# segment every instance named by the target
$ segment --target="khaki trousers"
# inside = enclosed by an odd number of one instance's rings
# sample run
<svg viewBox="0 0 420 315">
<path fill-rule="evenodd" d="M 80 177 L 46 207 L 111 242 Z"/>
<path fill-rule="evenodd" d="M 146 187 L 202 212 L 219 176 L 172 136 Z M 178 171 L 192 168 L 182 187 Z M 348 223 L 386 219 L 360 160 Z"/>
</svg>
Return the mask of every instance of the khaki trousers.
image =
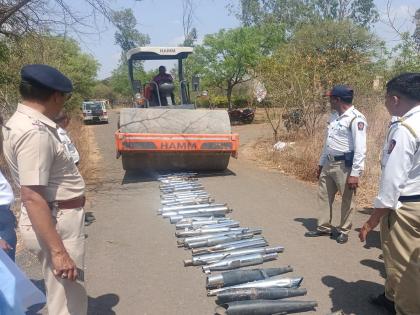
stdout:
<svg viewBox="0 0 420 315">
<path fill-rule="evenodd" d="M 420 202 L 405 202 L 401 208 L 397 210 L 392 210 L 385 216 L 381 220 L 380 230 L 381 232 L 381 241 L 387 277 L 385 283 L 385 294 L 387 298 L 395 302 L 395 306 L 397 314 L 402 315 L 416 315 L 420 314 Z"/>
<path fill-rule="evenodd" d="M 353 195 L 353 191 L 348 188 L 347 181 L 351 171 L 351 168 L 345 167 L 344 161 L 329 161 L 323 168 L 319 179 L 318 202 L 318 230 L 327 232 L 331 231 L 333 215 L 333 202 L 338 191 L 342 196 L 341 211 L 341 217 L 339 226 L 337 226 L 337 230 L 342 233 L 348 234 L 352 225 L 352 218 L 354 211 L 354 205 L 352 201 Z"/>
<path fill-rule="evenodd" d="M 37 255 L 42 265 L 42 270 L 44 278 L 47 295 L 47 302 L 48 314 L 55 315 L 87 315 L 87 296 L 83 281 L 79 280 L 74 282 L 56 277 L 53 273 L 53 269 L 48 251 L 43 244 L 39 242 L 27 216 L 26 210 L 22 207 L 22 213 L 19 222 L 20 231 L 26 248 L 33 253 Z M 74 209 L 58 210 L 56 216 L 56 228 L 63 241 L 63 243 L 70 256 L 76 264 L 78 268 L 78 273 L 84 270 L 85 242 L 84 225 L 84 212 L 83 208 Z"/>
</svg>

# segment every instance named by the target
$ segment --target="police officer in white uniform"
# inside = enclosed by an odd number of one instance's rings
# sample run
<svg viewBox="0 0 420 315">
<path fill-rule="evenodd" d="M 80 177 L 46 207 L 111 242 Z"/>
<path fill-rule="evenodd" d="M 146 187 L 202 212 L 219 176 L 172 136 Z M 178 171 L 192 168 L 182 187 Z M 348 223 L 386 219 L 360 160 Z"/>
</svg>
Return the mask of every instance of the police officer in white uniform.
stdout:
<svg viewBox="0 0 420 315">
<path fill-rule="evenodd" d="M 61 111 L 57 117 L 55 117 L 54 122 L 56 122 L 58 126 L 57 131 L 59 137 L 61 141 L 64 145 L 68 154 L 73 160 L 77 166 L 80 160 L 80 156 L 79 153 L 74 144 L 70 138 L 66 130 L 70 122 L 70 118 L 66 112 L 65 111 Z"/>
<path fill-rule="evenodd" d="M 0 248 L 4 250 L 14 262 L 15 258 L 15 250 L 17 241 L 16 236 L 15 227 L 16 223 L 15 217 L 10 208 L 10 207 L 14 200 L 14 197 L 12 189 L 10 185 L 6 179 L 0 171 Z"/>
<path fill-rule="evenodd" d="M 359 236 L 363 243 L 366 239 L 366 235 L 380 223 L 381 241 L 386 272 L 385 292 L 371 300 L 374 304 L 382 306 L 392 313 L 402 315 L 420 315 L 420 73 L 406 73 L 394 78 L 387 83 L 387 91 L 385 105 L 391 115 L 399 118 L 393 120 L 387 133 L 381 159 L 382 170 L 379 191 L 374 203 L 374 210 L 371 216 L 361 229 Z"/>
<path fill-rule="evenodd" d="M 329 120 L 327 133 L 317 172 L 319 183 L 319 191 L 318 195 L 319 209 L 318 221 L 316 230 L 305 233 L 306 237 L 331 236 L 340 244 L 346 243 L 348 239 L 348 234 L 352 225 L 352 218 L 355 207 L 353 201 L 353 196 L 359 184 L 359 179 L 364 168 L 366 153 L 366 132 L 367 124 L 365 116 L 352 105 L 353 97 L 353 91 L 349 86 L 343 85 L 337 85 L 325 95 L 330 97 L 331 109 L 333 112 Z M 339 225 L 335 227 L 332 226 L 333 214 L 333 204 L 337 191 L 341 194 L 342 198 L 341 211 L 341 217 Z"/>
</svg>

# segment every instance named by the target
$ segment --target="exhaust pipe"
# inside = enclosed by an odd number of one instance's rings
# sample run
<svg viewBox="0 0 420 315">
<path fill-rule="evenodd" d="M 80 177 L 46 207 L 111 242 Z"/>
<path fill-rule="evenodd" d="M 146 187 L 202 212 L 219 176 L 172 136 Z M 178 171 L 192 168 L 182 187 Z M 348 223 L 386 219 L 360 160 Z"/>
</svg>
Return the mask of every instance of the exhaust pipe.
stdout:
<svg viewBox="0 0 420 315">
<path fill-rule="evenodd" d="M 303 296 L 307 294 L 307 290 L 303 288 L 283 288 L 270 287 L 266 288 L 245 288 L 229 289 L 216 295 L 217 297 L 216 303 L 219 305 L 226 303 L 237 301 L 248 300 L 276 300 L 293 297 L 299 296 Z"/>
<path fill-rule="evenodd" d="M 266 279 L 293 271 L 293 268 L 290 266 L 285 266 L 287 267 L 275 268 L 258 269 L 240 270 L 231 271 L 225 272 L 220 273 L 222 274 L 208 276 L 206 280 L 206 288 L 209 289 L 232 286 L 250 282 L 262 280 Z"/>
<path fill-rule="evenodd" d="M 265 288 L 269 287 L 288 288 L 298 288 L 301 284 L 303 280 L 303 277 L 293 278 L 289 278 L 274 277 L 266 279 L 257 281 L 255 281 L 241 284 L 223 288 L 208 290 L 208 296 L 213 296 L 230 289 L 243 288 Z"/>
<path fill-rule="evenodd" d="M 226 303 L 221 306 L 216 307 L 215 311 L 215 315 L 262 315 L 283 314 L 303 312 L 314 310 L 315 307 L 319 305 L 314 301 L 285 301 L 281 300 L 277 301 L 263 300 L 256 300 L 254 301 L 241 301 Z"/>
<path fill-rule="evenodd" d="M 209 273 L 215 271 L 227 270 L 236 269 L 242 267 L 256 265 L 261 264 L 267 261 L 277 259 L 278 253 L 263 254 L 259 253 L 260 254 L 252 254 L 235 257 L 224 259 L 215 263 L 210 264 L 202 267 L 204 273 Z"/>
</svg>

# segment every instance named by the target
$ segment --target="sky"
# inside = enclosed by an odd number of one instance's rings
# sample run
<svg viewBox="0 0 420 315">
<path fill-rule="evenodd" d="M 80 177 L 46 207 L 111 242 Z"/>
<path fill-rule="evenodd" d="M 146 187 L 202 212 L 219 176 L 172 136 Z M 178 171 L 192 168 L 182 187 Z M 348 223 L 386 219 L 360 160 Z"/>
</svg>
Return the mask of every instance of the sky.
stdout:
<svg viewBox="0 0 420 315">
<path fill-rule="evenodd" d="M 138 23 L 137 27 L 140 32 L 148 34 L 151 39 L 151 46 L 176 46 L 183 42 L 182 8 L 182 0 L 113 0 L 113 9 L 132 8 Z M 98 75 L 98 79 L 103 79 L 109 77 L 113 69 L 117 67 L 121 54 L 121 48 L 114 43 L 115 28 L 103 19 L 97 18 L 97 30 L 91 35 L 81 35 L 77 36 L 83 51 L 92 55 L 101 65 Z M 227 8 L 227 4 L 231 3 L 236 4 L 239 0 L 195 0 L 195 13 L 193 25 L 198 31 L 199 42 L 207 34 L 215 33 L 223 28 L 234 28 L 239 26 L 239 22 L 236 17 L 231 14 Z M 414 26 L 412 16 L 420 6 L 417 0 L 390 0 L 391 4 L 390 15 L 396 27 L 402 31 L 414 31 Z M 380 20 L 375 26 L 374 30 L 378 36 L 386 41 L 389 47 L 398 43 L 398 36 L 388 24 L 387 4 L 389 0 L 375 0 L 380 16 Z M 161 64 L 171 66 L 169 62 L 149 61 L 145 63 L 146 70 L 157 68 Z M 86 9 L 83 0 L 74 0 L 73 4 L 78 10 L 82 11 Z"/>
</svg>

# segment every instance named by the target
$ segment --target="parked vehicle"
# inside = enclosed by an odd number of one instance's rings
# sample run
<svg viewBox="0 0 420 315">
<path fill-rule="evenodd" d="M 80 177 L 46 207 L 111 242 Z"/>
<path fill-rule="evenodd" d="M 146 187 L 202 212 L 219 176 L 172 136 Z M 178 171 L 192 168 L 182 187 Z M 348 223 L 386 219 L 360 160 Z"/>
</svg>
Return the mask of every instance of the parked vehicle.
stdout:
<svg viewBox="0 0 420 315">
<path fill-rule="evenodd" d="M 105 101 L 86 101 L 82 103 L 83 120 L 85 124 L 95 122 L 101 122 L 108 123 L 108 115 Z"/>
<path fill-rule="evenodd" d="M 255 115 L 255 109 L 247 108 L 243 109 L 232 109 L 228 111 L 229 116 L 231 123 L 239 123 L 248 124 L 252 123 L 253 120 Z"/>
</svg>

